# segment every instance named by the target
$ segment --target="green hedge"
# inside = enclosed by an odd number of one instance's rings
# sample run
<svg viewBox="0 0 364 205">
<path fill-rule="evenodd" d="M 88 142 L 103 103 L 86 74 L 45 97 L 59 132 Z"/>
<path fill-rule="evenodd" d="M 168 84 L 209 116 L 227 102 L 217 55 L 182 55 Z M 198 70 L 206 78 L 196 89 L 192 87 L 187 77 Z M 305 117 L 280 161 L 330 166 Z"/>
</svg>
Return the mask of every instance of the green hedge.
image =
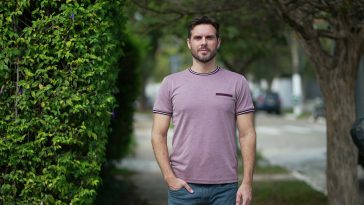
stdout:
<svg viewBox="0 0 364 205">
<path fill-rule="evenodd" d="M 105 157 L 105 146 L 107 142 L 111 113 L 116 103 L 113 96 L 118 69 L 116 63 L 121 54 L 118 41 L 122 40 L 123 36 L 116 40 L 112 34 L 114 26 L 121 27 L 108 12 L 111 8 L 122 8 L 124 1 L 78 1 L 50 1 L 46 0 L 32 1 L 7 1 L 0 3 L 0 130 L 0 204 L 91 204 L 96 195 L 96 189 L 101 181 L 98 175 Z"/>
<path fill-rule="evenodd" d="M 141 47 L 138 42 L 130 35 L 126 35 L 124 39 L 124 43 L 122 47 L 125 52 L 123 56 L 119 59 L 118 63 L 121 67 L 118 75 L 117 84 L 118 91 L 115 96 L 118 105 L 114 110 L 110 126 L 111 130 L 109 134 L 109 139 L 106 151 L 106 158 L 107 162 L 103 165 L 101 172 L 102 182 L 103 180 L 102 186 L 99 187 L 97 199 L 96 198 L 95 205 L 114 204 L 120 204 L 120 201 L 123 196 L 130 194 L 130 188 L 132 188 L 128 182 L 123 181 L 118 178 L 119 173 L 114 171 L 117 170 L 112 162 L 120 159 L 131 152 L 133 147 L 132 139 L 133 129 L 133 124 L 134 104 L 140 89 L 140 71 L 139 66 L 141 57 L 140 52 Z"/>
<path fill-rule="evenodd" d="M 108 161 L 117 160 L 129 154 L 132 148 L 133 118 L 135 103 L 140 93 L 140 71 L 139 66 L 141 57 L 140 54 L 140 45 L 130 34 L 125 36 L 123 43 L 124 54 L 118 61 L 119 66 L 122 67 L 119 72 L 116 85 L 118 90 L 115 95 L 117 106 L 114 110 L 111 122 L 111 131 L 109 135 L 109 143 L 107 144 L 106 157 Z"/>
</svg>

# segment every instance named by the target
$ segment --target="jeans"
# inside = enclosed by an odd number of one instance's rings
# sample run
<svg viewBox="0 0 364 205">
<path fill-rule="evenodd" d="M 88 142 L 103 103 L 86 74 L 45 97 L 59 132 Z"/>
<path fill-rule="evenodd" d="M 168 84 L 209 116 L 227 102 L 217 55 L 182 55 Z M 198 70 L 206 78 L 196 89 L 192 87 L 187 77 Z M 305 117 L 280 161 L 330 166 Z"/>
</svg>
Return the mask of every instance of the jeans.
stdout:
<svg viewBox="0 0 364 205">
<path fill-rule="evenodd" d="M 236 195 L 238 188 L 238 183 L 237 183 L 217 184 L 199 184 L 189 183 L 189 186 L 193 189 L 194 193 L 190 193 L 184 188 L 177 190 L 168 190 L 168 205 L 236 205 Z"/>
</svg>

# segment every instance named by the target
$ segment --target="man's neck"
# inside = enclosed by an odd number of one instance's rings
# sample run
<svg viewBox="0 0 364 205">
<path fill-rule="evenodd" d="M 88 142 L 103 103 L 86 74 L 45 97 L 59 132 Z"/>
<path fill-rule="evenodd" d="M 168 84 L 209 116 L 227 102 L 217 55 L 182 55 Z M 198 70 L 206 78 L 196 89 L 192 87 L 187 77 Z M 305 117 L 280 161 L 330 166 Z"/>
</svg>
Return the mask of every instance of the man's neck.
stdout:
<svg viewBox="0 0 364 205">
<path fill-rule="evenodd" d="M 217 67 L 215 60 L 215 59 L 212 60 L 206 63 L 201 62 L 197 61 L 194 58 L 193 63 L 193 65 L 191 67 L 192 70 L 199 73 L 209 73 L 215 70 Z"/>
</svg>

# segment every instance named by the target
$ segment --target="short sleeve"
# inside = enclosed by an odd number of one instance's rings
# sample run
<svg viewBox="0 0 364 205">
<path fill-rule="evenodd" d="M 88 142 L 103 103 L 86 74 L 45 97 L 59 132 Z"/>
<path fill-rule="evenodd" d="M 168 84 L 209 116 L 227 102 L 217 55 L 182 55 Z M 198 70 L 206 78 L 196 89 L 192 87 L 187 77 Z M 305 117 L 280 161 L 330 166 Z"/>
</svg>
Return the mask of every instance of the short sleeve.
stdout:
<svg viewBox="0 0 364 205">
<path fill-rule="evenodd" d="M 255 110 L 253 103 L 249 86 L 248 82 L 243 76 L 240 82 L 239 80 L 237 91 L 237 96 L 235 114 L 236 116 L 239 115 L 251 112 L 254 112 Z"/>
<path fill-rule="evenodd" d="M 173 108 L 171 98 L 171 88 L 170 81 L 168 77 L 165 77 L 162 82 L 155 101 L 153 108 L 153 113 L 162 114 L 172 116 L 173 112 Z"/>
</svg>

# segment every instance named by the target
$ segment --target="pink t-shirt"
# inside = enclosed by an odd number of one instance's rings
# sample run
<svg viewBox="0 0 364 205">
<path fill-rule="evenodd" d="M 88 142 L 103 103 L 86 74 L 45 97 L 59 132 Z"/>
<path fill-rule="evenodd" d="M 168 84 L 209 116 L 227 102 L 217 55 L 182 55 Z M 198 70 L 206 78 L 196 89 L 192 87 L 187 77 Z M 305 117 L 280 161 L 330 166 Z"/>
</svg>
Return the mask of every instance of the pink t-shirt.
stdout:
<svg viewBox="0 0 364 205">
<path fill-rule="evenodd" d="M 231 183 L 237 181 L 237 150 L 235 137 L 236 129 L 236 116 L 242 114 L 255 111 L 252 101 L 249 87 L 245 78 L 241 75 L 219 67 L 210 73 L 197 73 L 190 69 L 185 70 L 165 77 L 162 83 L 156 100 L 153 109 L 153 113 L 163 114 L 172 116 L 172 121 L 174 125 L 174 133 L 172 143 L 173 151 L 170 156 L 170 164 L 176 176 L 190 183 L 212 184 Z"/>
</svg>

